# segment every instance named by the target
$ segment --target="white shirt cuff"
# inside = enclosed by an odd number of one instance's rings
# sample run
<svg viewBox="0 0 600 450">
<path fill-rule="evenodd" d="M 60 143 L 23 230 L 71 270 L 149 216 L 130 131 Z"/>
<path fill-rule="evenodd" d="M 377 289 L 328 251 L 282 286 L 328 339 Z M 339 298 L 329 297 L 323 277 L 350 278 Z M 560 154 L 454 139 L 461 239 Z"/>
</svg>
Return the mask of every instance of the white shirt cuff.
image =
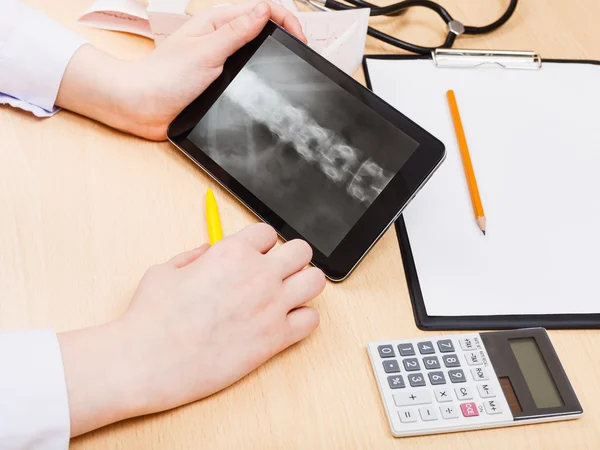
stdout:
<svg viewBox="0 0 600 450">
<path fill-rule="evenodd" d="M 1 103 L 7 103 L 43 115 L 50 115 L 56 111 L 54 105 L 65 70 L 74 53 L 87 41 L 36 10 L 21 3 L 10 0 L 0 0 L 5 4 L 0 6 L 0 77 L 0 91 L 5 95 Z M 31 107 L 24 106 L 19 102 L 29 103 Z"/>
<path fill-rule="evenodd" d="M 27 449 L 36 450 L 64 450 L 68 448 L 70 433 L 70 420 L 66 384 L 58 339 L 55 333 L 49 330 L 2 332 L 0 338 L 0 448 L 7 450 Z"/>
</svg>

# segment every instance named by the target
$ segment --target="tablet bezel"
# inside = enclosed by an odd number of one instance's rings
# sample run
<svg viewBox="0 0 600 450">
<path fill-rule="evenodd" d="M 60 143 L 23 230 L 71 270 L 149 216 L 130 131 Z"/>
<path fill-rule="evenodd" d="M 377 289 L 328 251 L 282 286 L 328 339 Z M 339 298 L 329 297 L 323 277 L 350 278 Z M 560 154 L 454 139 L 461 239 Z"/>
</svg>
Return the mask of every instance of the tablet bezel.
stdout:
<svg viewBox="0 0 600 450">
<path fill-rule="evenodd" d="M 221 75 L 197 98 L 180 113 L 169 126 L 167 134 L 169 140 L 263 221 L 272 225 L 283 239 L 306 239 L 186 137 L 208 111 L 239 72 L 267 38 L 272 37 L 335 83 L 416 141 L 419 145 L 407 161 L 329 256 L 324 255 L 309 241 L 314 253 L 312 263 L 323 270 L 326 276 L 333 281 L 340 281 L 347 277 L 375 243 L 399 216 L 402 210 L 442 162 L 445 156 L 444 146 L 441 142 L 314 51 L 270 20 L 258 37 L 227 59 Z"/>
</svg>

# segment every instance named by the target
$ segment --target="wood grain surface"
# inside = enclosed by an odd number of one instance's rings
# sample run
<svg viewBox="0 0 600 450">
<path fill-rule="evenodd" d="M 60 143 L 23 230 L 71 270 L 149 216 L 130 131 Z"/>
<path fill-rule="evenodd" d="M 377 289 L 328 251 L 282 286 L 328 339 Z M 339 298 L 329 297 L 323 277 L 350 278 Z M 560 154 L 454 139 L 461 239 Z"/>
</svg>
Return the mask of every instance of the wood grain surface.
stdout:
<svg viewBox="0 0 600 450">
<path fill-rule="evenodd" d="M 220 206 L 225 233 L 232 233 L 256 219 L 168 143 L 152 143 L 120 133 L 66 111 L 43 121 L 8 107 L 0 107 L 0 330 L 51 327 L 60 331 L 106 322 L 123 312 L 145 268 L 208 240 L 202 206 L 205 189 L 212 186 Z M 395 234 L 389 230 L 346 282 L 328 285 L 324 294 L 313 303 L 322 316 L 321 327 L 307 340 L 286 351 L 227 390 L 209 398 L 175 410 L 106 427 L 72 441 L 72 449 L 399 449 L 600 449 L 600 365 L 598 361 L 600 331 L 551 331 L 552 339 L 585 410 L 585 416 L 577 421 L 395 440 L 391 435 L 365 349 L 367 341 L 441 334 L 420 332 L 415 326 Z M 596 0 L 521 0 L 513 19 L 500 30 L 488 36 L 459 38 L 456 46 L 468 48 L 537 50 L 543 57 L 600 59 L 600 3 Z M 139 58 L 153 49 L 153 42 L 136 36 L 81 27 L 75 21 L 92 0 L 27 1 L 104 50 L 125 58 Z M 415 9 L 400 18 L 372 18 L 372 24 L 408 40 L 429 45 L 442 42 L 446 28 L 434 13 Z M 472 26 L 492 22 L 503 12 L 509 0 L 438 0 L 459 20 Z M 395 49 L 369 38 L 366 53 L 395 53 Z"/>
</svg>

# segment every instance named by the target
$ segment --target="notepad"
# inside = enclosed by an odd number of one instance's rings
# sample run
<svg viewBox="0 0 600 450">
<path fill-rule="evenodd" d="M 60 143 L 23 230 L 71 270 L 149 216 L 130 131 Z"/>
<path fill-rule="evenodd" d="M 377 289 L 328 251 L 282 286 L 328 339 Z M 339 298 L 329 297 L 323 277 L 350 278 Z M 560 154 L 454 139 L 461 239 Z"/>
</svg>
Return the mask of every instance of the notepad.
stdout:
<svg viewBox="0 0 600 450">
<path fill-rule="evenodd" d="M 413 261 L 403 261 L 414 269 L 427 316 L 450 319 L 468 317 L 472 322 L 446 322 L 455 327 L 469 328 L 478 326 L 477 317 L 496 316 L 535 316 L 537 325 L 544 314 L 551 323 L 556 318 L 600 313 L 600 66 L 589 63 L 544 62 L 539 70 L 523 70 L 496 68 L 437 68 L 430 59 L 380 59 L 367 57 L 365 63 L 371 87 L 374 92 L 445 143 L 447 159 L 402 214 Z M 445 94 L 449 88 L 455 91 L 487 219 L 487 235 L 483 236 L 477 228 Z M 591 316 L 586 326 L 600 326 L 600 316 Z M 481 329 L 490 324 L 480 319 Z"/>
</svg>

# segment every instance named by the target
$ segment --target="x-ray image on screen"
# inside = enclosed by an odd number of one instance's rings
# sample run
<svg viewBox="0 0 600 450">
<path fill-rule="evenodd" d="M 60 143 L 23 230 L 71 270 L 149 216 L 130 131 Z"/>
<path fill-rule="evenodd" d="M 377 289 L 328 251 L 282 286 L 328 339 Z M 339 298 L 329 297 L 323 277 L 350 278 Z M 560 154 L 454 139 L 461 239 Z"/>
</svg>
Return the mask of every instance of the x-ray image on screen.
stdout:
<svg viewBox="0 0 600 450">
<path fill-rule="evenodd" d="M 273 38 L 269 36 L 190 134 L 188 138 L 325 255 L 329 256 L 365 212 L 418 146 L 417 142 L 391 125 L 388 121 L 370 109 Z"/>
</svg>

